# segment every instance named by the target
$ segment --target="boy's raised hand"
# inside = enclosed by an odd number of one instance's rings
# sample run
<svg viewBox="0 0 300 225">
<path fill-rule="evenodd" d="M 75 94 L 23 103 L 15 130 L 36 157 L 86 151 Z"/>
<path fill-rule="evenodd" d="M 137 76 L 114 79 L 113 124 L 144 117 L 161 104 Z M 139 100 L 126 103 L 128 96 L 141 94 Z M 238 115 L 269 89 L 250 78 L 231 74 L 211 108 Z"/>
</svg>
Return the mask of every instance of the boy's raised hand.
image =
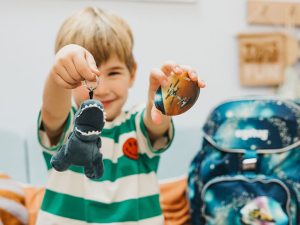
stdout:
<svg viewBox="0 0 300 225">
<path fill-rule="evenodd" d="M 151 110 L 151 118 L 153 122 L 154 123 L 158 125 L 162 123 L 164 117 L 168 117 L 167 116 L 162 114 L 155 106 L 154 103 L 155 94 L 160 85 L 164 86 L 168 85 L 168 78 L 172 73 L 179 74 L 186 72 L 191 80 L 197 82 L 199 88 L 203 88 L 206 86 L 205 85 L 204 81 L 199 78 L 197 73 L 195 69 L 190 66 L 186 65 L 180 65 L 172 61 L 168 61 L 159 69 L 153 69 L 150 74 L 150 83 L 148 97 L 148 102 L 147 107 L 152 107 Z"/>
<path fill-rule="evenodd" d="M 101 75 L 96 65 L 96 63 L 91 53 L 84 48 L 78 45 L 71 44 L 65 46 L 58 51 L 55 57 L 55 61 L 51 71 L 51 74 L 58 85 L 66 89 L 73 89 L 81 85 L 81 83 L 84 79 L 91 82 L 96 80 L 96 76 Z"/>
</svg>

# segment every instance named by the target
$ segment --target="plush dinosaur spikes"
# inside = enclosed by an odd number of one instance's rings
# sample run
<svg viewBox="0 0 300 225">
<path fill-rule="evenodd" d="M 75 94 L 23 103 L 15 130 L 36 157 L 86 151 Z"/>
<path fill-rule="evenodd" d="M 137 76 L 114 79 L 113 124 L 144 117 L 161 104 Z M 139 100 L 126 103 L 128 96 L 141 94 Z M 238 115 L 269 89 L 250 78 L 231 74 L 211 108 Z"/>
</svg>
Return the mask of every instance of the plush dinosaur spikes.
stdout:
<svg viewBox="0 0 300 225">
<path fill-rule="evenodd" d="M 70 134 L 67 141 L 58 151 L 51 159 L 51 163 L 54 169 L 58 171 L 64 171 L 68 169 L 70 165 L 83 166 L 85 174 L 88 178 L 95 179 L 99 178 L 103 176 L 104 170 L 101 151 L 100 153 L 101 143 L 100 134 L 104 126 L 105 122 L 105 118 L 104 111 L 102 103 L 94 99 L 90 99 L 83 102 L 79 109 L 75 115 L 74 124 L 74 129 Z"/>
</svg>

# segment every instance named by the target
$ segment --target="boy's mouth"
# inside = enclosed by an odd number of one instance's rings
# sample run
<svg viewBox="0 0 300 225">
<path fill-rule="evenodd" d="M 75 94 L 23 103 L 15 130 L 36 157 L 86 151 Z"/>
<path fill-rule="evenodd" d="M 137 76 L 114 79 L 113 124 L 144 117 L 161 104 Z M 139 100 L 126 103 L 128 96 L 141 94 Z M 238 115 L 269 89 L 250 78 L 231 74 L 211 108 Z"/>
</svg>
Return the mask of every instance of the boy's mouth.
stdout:
<svg viewBox="0 0 300 225">
<path fill-rule="evenodd" d="M 111 104 L 113 101 L 114 100 L 111 100 L 107 101 L 101 101 L 104 107 L 104 108 L 108 108 Z"/>
</svg>

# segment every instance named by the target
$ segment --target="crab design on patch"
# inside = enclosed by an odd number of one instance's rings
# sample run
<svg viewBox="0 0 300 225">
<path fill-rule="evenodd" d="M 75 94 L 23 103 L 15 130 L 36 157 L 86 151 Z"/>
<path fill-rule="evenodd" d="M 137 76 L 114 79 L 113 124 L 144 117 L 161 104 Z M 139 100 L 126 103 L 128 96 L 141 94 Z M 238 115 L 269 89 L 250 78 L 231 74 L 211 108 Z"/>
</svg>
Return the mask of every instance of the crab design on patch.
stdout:
<svg viewBox="0 0 300 225">
<path fill-rule="evenodd" d="M 66 143 L 62 145 L 55 155 L 51 159 L 51 163 L 54 169 L 58 171 L 64 171 L 68 169 L 70 165 L 83 166 L 85 174 L 88 178 L 96 179 L 102 177 L 104 172 L 104 168 L 102 159 L 102 155 L 99 149 L 100 149 L 102 144 L 100 137 L 101 132 L 105 124 L 105 118 L 106 118 L 103 105 L 97 100 L 91 99 L 83 102 L 75 115 L 73 131 L 70 134 Z"/>
</svg>

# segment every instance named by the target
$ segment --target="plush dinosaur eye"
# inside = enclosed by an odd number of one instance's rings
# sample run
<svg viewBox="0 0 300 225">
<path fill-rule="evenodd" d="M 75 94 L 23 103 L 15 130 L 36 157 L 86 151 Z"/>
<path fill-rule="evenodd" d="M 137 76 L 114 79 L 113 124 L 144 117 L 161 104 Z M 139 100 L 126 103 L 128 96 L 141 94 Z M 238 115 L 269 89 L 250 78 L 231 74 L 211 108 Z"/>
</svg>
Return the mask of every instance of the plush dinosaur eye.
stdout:
<svg viewBox="0 0 300 225">
<path fill-rule="evenodd" d="M 200 90 L 196 81 L 192 81 L 186 72 L 181 74 L 173 74 L 168 77 L 168 85 L 164 87 L 160 86 L 156 92 L 155 97 L 155 104 L 156 108 L 160 110 L 163 114 L 172 116 L 181 114 L 185 112 L 191 108 L 195 103 L 199 96 Z"/>
</svg>

